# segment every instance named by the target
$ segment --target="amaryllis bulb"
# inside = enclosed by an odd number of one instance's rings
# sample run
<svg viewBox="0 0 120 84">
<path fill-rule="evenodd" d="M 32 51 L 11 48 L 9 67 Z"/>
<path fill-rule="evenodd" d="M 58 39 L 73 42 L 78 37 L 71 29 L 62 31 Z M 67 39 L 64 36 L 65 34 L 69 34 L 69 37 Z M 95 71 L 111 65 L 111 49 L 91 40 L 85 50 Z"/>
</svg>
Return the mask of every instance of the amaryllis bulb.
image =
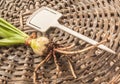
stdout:
<svg viewBox="0 0 120 84">
<path fill-rule="evenodd" d="M 47 46 L 45 46 L 49 43 L 49 39 L 46 37 L 38 37 L 40 38 L 33 39 L 31 40 L 30 45 L 33 50 L 36 54 L 40 55 L 40 56 L 44 54 L 44 51 L 47 51 Z"/>
</svg>

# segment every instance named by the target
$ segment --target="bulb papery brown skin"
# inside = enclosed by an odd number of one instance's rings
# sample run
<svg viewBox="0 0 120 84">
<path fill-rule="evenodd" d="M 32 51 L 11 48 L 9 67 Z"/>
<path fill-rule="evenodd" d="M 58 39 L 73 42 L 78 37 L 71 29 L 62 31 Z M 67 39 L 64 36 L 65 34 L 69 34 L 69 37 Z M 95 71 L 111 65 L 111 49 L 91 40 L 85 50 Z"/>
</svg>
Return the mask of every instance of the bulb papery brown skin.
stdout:
<svg viewBox="0 0 120 84">
<path fill-rule="evenodd" d="M 33 39 L 31 40 L 30 45 L 33 50 L 35 54 L 42 56 L 44 53 L 44 51 L 47 51 L 47 46 L 45 46 L 49 43 L 49 39 L 46 37 L 39 37 L 35 39 Z"/>
</svg>

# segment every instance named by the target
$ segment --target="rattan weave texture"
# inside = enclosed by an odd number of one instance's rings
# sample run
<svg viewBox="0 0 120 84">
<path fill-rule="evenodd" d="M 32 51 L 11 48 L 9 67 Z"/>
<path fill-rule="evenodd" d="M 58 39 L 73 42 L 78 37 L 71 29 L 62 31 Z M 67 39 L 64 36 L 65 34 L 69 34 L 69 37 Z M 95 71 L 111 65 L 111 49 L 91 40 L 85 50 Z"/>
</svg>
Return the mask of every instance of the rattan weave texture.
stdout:
<svg viewBox="0 0 120 84">
<path fill-rule="evenodd" d="M 31 15 L 34 11 L 43 6 L 46 6 L 56 10 L 62 13 L 64 15 L 59 20 L 60 23 L 68 27 L 93 39 L 97 41 L 101 41 L 105 39 L 107 37 L 109 41 L 104 44 L 118 53 L 117 55 L 114 55 L 104 51 L 97 49 L 90 50 L 90 51 L 79 54 L 70 57 L 73 61 L 74 68 L 76 73 L 78 77 L 77 79 L 74 79 L 71 74 L 67 67 L 64 57 L 60 57 L 59 60 L 61 64 L 61 68 L 63 72 L 61 76 L 57 79 L 57 83 L 60 84 L 112 84 L 112 81 L 115 81 L 114 84 L 119 84 L 120 82 L 120 27 L 120 1 L 118 0 L 0 0 L 0 17 L 2 17 L 23 31 L 29 34 L 32 32 L 37 31 L 27 26 L 26 23 L 27 18 Z M 32 71 L 33 73 L 34 68 L 42 59 L 43 58 L 39 56 L 34 54 L 32 50 L 30 48 L 23 45 L 17 45 L 19 46 L 8 47 L 4 47 L 0 48 L 0 84 L 33 84 L 32 81 L 33 76 Z M 76 45 L 70 50 L 77 50 L 82 49 L 90 45 L 83 41 L 78 39 L 71 35 L 65 32 L 58 29 L 53 29 L 47 32 L 50 33 L 47 35 L 49 39 L 62 45 L 68 45 L 72 43 L 76 43 Z M 55 66 L 53 62 L 53 60 L 51 60 L 42 67 L 41 67 L 39 71 L 38 70 L 39 75 L 38 79 L 39 83 L 54 84 L 55 80 Z M 41 35 L 40 31 L 37 35 Z"/>
</svg>

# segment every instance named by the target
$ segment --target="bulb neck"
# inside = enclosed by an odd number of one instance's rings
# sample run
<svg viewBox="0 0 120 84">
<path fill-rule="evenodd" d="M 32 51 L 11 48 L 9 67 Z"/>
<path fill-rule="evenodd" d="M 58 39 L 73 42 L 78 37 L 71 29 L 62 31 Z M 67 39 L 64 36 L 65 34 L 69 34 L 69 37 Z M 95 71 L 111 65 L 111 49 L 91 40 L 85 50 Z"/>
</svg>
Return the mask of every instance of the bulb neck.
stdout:
<svg viewBox="0 0 120 84">
<path fill-rule="evenodd" d="M 35 32 L 33 33 L 26 39 L 25 44 L 29 46 L 30 46 L 32 39 L 35 39 L 37 37 Z"/>
</svg>

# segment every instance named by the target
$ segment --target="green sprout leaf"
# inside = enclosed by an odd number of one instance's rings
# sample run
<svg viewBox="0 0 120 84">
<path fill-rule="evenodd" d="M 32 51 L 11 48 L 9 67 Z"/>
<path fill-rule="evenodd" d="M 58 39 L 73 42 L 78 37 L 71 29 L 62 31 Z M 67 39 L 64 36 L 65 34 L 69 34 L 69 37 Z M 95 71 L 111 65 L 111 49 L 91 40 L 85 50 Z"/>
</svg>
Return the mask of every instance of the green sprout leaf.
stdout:
<svg viewBox="0 0 120 84">
<path fill-rule="evenodd" d="M 4 19 L 0 18 L 0 38 L 1 36 L 0 42 L 0 46 L 7 46 L 16 44 L 20 44 L 25 43 L 26 39 L 26 38 L 30 37 L 29 36 L 20 30 L 18 29 L 17 28 L 6 21 Z"/>
</svg>

